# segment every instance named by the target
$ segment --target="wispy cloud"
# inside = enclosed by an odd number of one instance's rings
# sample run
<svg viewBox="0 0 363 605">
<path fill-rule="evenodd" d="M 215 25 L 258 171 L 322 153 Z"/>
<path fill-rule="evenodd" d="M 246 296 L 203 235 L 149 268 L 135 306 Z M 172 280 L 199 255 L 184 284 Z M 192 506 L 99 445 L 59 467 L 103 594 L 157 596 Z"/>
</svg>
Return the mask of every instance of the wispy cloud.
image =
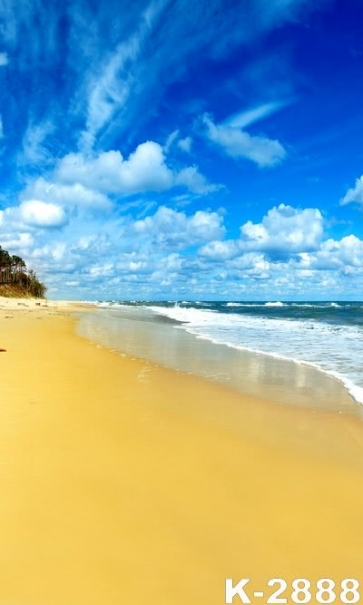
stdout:
<svg viewBox="0 0 363 605">
<path fill-rule="evenodd" d="M 356 179 L 355 186 L 349 189 L 345 195 L 341 200 L 341 204 L 344 205 L 350 203 L 355 202 L 359 204 L 363 204 L 363 175 Z"/>
<path fill-rule="evenodd" d="M 62 38 L 61 34 L 62 22 L 66 13 L 63 6 L 52 1 L 45 4 L 39 0 L 35 0 L 31 2 L 21 1 L 15 3 L 11 0 L 1 0 L 0 7 L 0 28 L 4 50 L 1 54 L 5 57 L 10 52 L 12 63 L 16 63 L 22 70 L 26 70 L 29 66 L 37 66 L 37 62 L 42 59 L 44 67 L 57 60 L 57 54 L 62 46 Z"/>
<path fill-rule="evenodd" d="M 219 0 L 212 0 L 195 4 L 191 13 L 188 0 L 162 0 L 152 2 L 142 10 L 137 4 L 127 17 L 129 28 L 120 34 L 122 39 L 102 58 L 95 47 L 91 70 L 87 71 L 77 97 L 86 97 L 86 127 L 82 134 L 81 144 L 92 147 L 100 136 L 114 137 L 123 133 L 128 125 L 136 122 L 136 115 L 139 124 L 155 111 L 167 87 L 174 82 L 187 75 L 197 56 L 200 62 L 228 54 L 238 45 L 248 44 L 252 40 L 284 22 L 294 18 L 303 7 L 306 11 L 311 3 L 304 0 L 293 0 L 269 4 L 262 0 L 256 0 L 249 6 L 242 0 L 228 7 Z M 263 111 L 277 111 L 277 104 L 271 104 Z"/>
<path fill-rule="evenodd" d="M 9 61 L 7 53 L 1 52 L 0 53 L 0 67 L 8 65 Z"/>
<path fill-rule="evenodd" d="M 254 123 L 267 118 L 287 106 L 291 102 L 287 101 L 277 101 L 273 102 L 267 103 L 237 113 L 227 118 L 223 123 L 226 126 L 234 128 L 240 128 L 242 129 Z"/>
<path fill-rule="evenodd" d="M 312 2 L 293 0 L 275 3 L 269 6 L 262 0 L 256 0 L 248 5 L 242 0 L 230 6 L 219 0 L 202 1 L 194 5 L 190 12 L 189 0 L 143 0 L 130 4 L 102 0 L 95 5 L 81 0 L 72 0 L 65 6 L 50 2 L 46 7 L 38 0 L 30 3 L 22 2 L 17 6 L 10 0 L 1 0 L 0 24 L 5 46 L 0 55 L 0 65 L 6 63 L 11 55 L 11 67 L 24 75 L 31 73 L 31 95 L 23 99 L 20 113 L 27 127 L 31 114 L 33 126 L 51 119 L 56 121 L 55 133 L 60 128 L 64 128 L 72 141 L 77 140 L 81 149 L 103 146 L 112 147 L 122 134 L 135 137 L 145 121 L 159 111 L 160 101 L 170 85 L 189 75 L 197 57 L 200 63 L 227 55 L 238 45 L 243 45 L 272 28 L 292 18 L 304 7 L 314 6 Z M 45 95 L 52 95 L 52 104 L 44 108 Z M 37 83 L 41 84 L 43 100 L 38 96 Z M 19 138 L 24 139 L 24 130 Z"/>
<path fill-rule="evenodd" d="M 177 143 L 178 147 L 182 150 L 187 153 L 189 153 L 191 152 L 193 140 L 192 139 L 190 136 L 184 138 L 179 140 Z"/>
<path fill-rule="evenodd" d="M 54 132 L 55 124 L 50 120 L 45 120 L 47 121 L 36 123 L 30 123 L 25 131 L 22 142 L 22 148 L 18 156 L 18 162 L 20 166 L 40 165 L 44 168 L 53 155 L 51 153 L 47 148 L 45 143 L 48 137 Z"/>
<path fill-rule="evenodd" d="M 223 124 L 215 124 L 209 115 L 203 115 L 203 122 L 206 127 L 206 137 L 224 151 L 228 155 L 235 158 L 245 158 L 255 163 L 260 167 L 270 167 L 280 163 L 286 157 L 286 151 L 280 142 L 263 136 L 253 136 L 237 127 Z"/>
<path fill-rule="evenodd" d="M 103 127 L 111 121 L 116 113 L 120 112 L 127 102 L 133 88 L 140 85 L 136 77 L 137 66 L 145 44 L 156 26 L 160 16 L 170 0 L 157 0 L 152 2 L 140 16 L 134 32 L 119 44 L 115 51 L 97 71 L 96 75 L 90 78 L 87 86 L 88 90 L 87 117 L 86 128 L 81 137 L 81 145 L 88 147 L 93 147 L 97 135 Z"/>
</svg>

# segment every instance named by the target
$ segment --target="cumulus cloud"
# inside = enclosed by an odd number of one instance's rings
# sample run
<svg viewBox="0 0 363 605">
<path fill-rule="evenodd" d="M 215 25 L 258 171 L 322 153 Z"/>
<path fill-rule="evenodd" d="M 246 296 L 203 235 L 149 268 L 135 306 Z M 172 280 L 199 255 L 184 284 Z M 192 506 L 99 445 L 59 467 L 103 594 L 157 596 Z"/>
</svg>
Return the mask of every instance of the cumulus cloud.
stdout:
<svg viewBox="0 0 363 605">
<path fill-rule="evenodd" d="M 202 256 L 220 261 L 234 258 L 249 251 L 258 252 L 262 251 L 270 258 L 279 260 L 290 255 L 317 250 L 320 245 L 323 235 L 323 218 L 319 210 L 311 208 L 301 210 L 282 204 L 269 210 L 260 223 L 246 222 L 240 229 L 241 236 L 238 240 L 216 241 L 211 241 L 202 248 L 200 252 Z"/>
<path fill-rule="evenodd" d="M 219 240 L 209 242 L 200 249 L 200 255 L 204 257 L 213 261 L 226 261 L 231 259 L 237 256 L 241 255 L 241 246 L 239 240 L 217 241 Z"/>
<path fill-rule="evenodd" d="M 323 239 L 323 223 L 321 215 L 317 209 L 297 209 L 283 205 L 273 208 L 258 222 L 247 221 L 241 226 L 239 239 L 225 239 L 226 232 L 222 215 L 212 211 L 200 210 L 192 212 L 180 211 L 163 206 L 138 221 L 129 214 L 121 217 L 112 212 L 100 221 L 94 214 L 85 218 L 78 214 L 69 214 L 69 222 L 65 221 L 68 207 L 31 197 L 15 208 L 8 208 L 0 212 L 0 237 L 4 247 L 21 254 L 29 265 L 35 268 L 50 288 L 50 294 L 66 296 L 73 291 L 80 297 L 93 298 L 101 291 L 104 298 L 127 297 L 152 298 L 173 292 L 188 298 L 214 295 L 222 298 L 241 295 L 264 298 L 264 287 L 268 296 L 273 292 L 285 296 L 308 289 L 321 295 L 321 288 L 343 288 L 346 293 L 350 284 L 363 275 L 363 241 L 352 234 L 339 240 Z"/>
<path fill-rule="evenodd" d="M 228 155 L 235 158 L 245 158 L 255 163 L 260 167 L 270 167 L 280 163 L 286 157 L 286 151 L 279 141 L 262 136 L 253 136 L 235 126 L 226 124 L 214 124 L 210 117 L 205 114 L 203 121 L 206 127 L 206 137 L 211 141 L 218 146 Z"/>
<path fill-rule="evenodd" d="M 263 250 L 271 252 L 300 252 L 318 249 L 323 233 L 323 217 L 318 209 L 309 208 L 301 210 L 282 204 L 277 207 L 272 208 L 263 219 L 261 223 L 255 224 L 249 221 L 241 227 L 241 236 L 242 240 L 247 246 L 257 250 Z"/>
<path fill-rule="evenodd" d="M 361 204 L 363 204 L 363 175 L 357 179 L 354 187 L 349 189 L 344 197 L 342 198 L 341 203 L 342 205 L 354 202 Z"/>
<path fill-rule="evenodd" d="M 164 154 L 160 145 L 152 141 L 148 141 L 136 147 L 136 149 L 123 164 L 120 176 L 120 182 L 121 188 L 125 191 L 133 193 L 146 190 L 159 191 L 171 188 L 173 181 L 172 171 L 167 167 Z"/>
<path fill-rule="evenodd" d="M 61 227 L 67 222 L 67 218 L 63 209 L 55 204 L 42 202 L 42 201 L 33 199 L 23 202 L 19 207 L 19 215 L 21 220 L 25 223 L 32 226 L 47 228 Z"/>
<path fill-rule="evenodd" d="M 24 201 L 18 206 L 9 207 L 0 212 L 0 235 L 2 239 L 12 232 L 14 235 L 20 231 L 24 233 L 26 229 L 34 227 L 47 229 L 63 227 L 68 221 L 65 211 L 57 204 L 44 202 L 38 199 L 29 199 Z"/>
<path fill-rule="evenodd" d="M 204 266 L 204 274 L 208 274 L 212 283 L 214 277 L 220 270 L 226 274 L 222 281 L 228 286 L 226 292 L 229 297 L 232 291 L 245 292 L 245 296 L 265 297 L 264 288 L 268 288 L 265 294 L 283 297 L 294 296 L 305 297 L 307 292 L 320 298 L 325 291 L 327 297 L 338 294 L 354 296 L 354 284 L 362 284 L 363 276 L 363 241 L 354 235 L 344 236 L 341 240 L 323 239 L 323 222 L 319 211 L 315 209 L 298 210 L 283 205 L 270 210 L 260 223 L 247 222 L 241 228 L 241 237 L 234 240 L 220 240 L 210 241 L 200 247 L 198 254 Z M 278 243 L 278 231 L 282 239 Z M 313 234 L 309 235 L 309 225 Z"/>
<path fill-rule="evenodd" d="M 39 199 L 46 203 L 54 203 L 58 205 L 70 208 L 75 207 L 91 210 L 109 211 L 112 207 L 111 201 L 103 194 L 88 188 L 80 183 L 62 184 L 56 181 L 47 181 L 41 177 L 28 185 L 22 195 L 24 201 L 32 197 Z"/>
<path fill-rule="evenodd" d="M 36 237 L 31 243 L 23 241 L 23 255 L 27 263 L 36 269 L 50 288 L 50 293 L 54 295 L 56 286 L 66 293 L 71 286 L 65 286 L 65 282 L 80 282 L 77 287 L 78 297 L 95 296 L 95 288 L 101 288 L 104 296 L 108 287 L 116 293 L 121 286 L 124 297 L 135 289 L 151 296 L 153 289 L 190 282 L 190 270 L 197 272 L 204 269 L 194 254 L 183 255 L 183 250 L 188 250 L 209 240 L 224 236 L 223 218 L 214 212 L 203 211 L 191 212 L 179 212 L 165 206 L 143 219 L 135 220 L 129 215 L 121 218 L 114 215 L 101 222 L 93 219 L 85 221 L 77 215 L 71 216 L 71 220 L 63 226 L 61 234 L 53 231 L 50 243 L 49 229 L 39 227 L 39 212 L 43 207 L 24 202 L 15 215 L 15 209 L 6 209 L 4 222 L 0 221 L 1 241 L 9 241 L 4 235 L 18 229 L 24 231 L 25 219 L 29 221 L 29 229 L 37 228 Z M 24 216 L 20 225 L 20 210 Z"/>
<path fill-rule="evenodd" d="M 205 193 L 216 188 L 208 184 L 204 176 L 200 174 L 195 166 L 183 168 L 179 171 L 173 170 L 167 165 L 165 153 L 161 145 L 153 141 L 148 141 L 137 146 L 136 150 L 125 160 L 119 151 L 113 150 L 104 152 L 90 157 L 80 153 L 69 154 L 60 161 L 54 177 L 60 182 L 69 183 L 78 182 L 91 189 L 105 193 L 128 195 L 149 191 L 159 192 L 164 191 L 178 185 L 184 186 L 193 192 L 200 193 Z"/>
<path fill-rule="evenodd" d="M 1 230 L 1 237 L 2 247 L 14 253 L 18 252 L 21 254 L 30 255 L 36 243 L 34 239 L 33 235 L 20 229 L 15 234 L 14 230 L 9 230 L 8 232 Z M 1 226 L 1 220 L 0 223 Z"/>
<path fill-rule="evenodd" d="M 166 248 L 171 247 L 178 249 L 191 245 L 195 245 L 224 235 L 223 219 L 217 212 L 198 211 L 194 214 L 188 215 L 182 212 L 178 212 L 170 208 L 161 206 L 153 216 L 149 216 L 144 219 L 135 222 L 133 226 L 133 230 L 138 237 L 146 237 L 151 243 L 155 243 L 160 247 Z"/>
<path fill-rule="evenodd" d="M 265 283 L 268 288 L 267 295 L 279 292 L 284 299 L 290 295 L 305 296 L 306 291 L 320 298 L 325 290 L 330 297 L 334 293 L 354 296 L 354 284 L 362 284 L 363 276 L 363 241 L 352 234 L 339 240 L 323 239 L 323 219 L 319 210 L 312 208 L 303 210 L 295 209 L 289 206 L 281 205 L 270 210 L 260 223 L 246 222 L 241 228 L 241 237 L 234 240 L 221 240 L 209 241 L 199 249 L 199 256 L 213 274 L 221 267 L 226 274 L 224 281 L 232 289 L 238 288 L 238 284 L 248 284 L 247 292 L 258 292 L 262 295 Z"/>
<path fill-rule="evenodd" d="M 363 241 L 358 238 L 354 235 L 344 236 L 341 240 L 329 239 L 323 242 L 318 250 L 313 253 L 300 254 L 300 264 L 303 269 L 324 270 L 330 271 L 334 270 L 338 270 L 344 273 L 352 269 L 363 270 Z"/>
</svg>

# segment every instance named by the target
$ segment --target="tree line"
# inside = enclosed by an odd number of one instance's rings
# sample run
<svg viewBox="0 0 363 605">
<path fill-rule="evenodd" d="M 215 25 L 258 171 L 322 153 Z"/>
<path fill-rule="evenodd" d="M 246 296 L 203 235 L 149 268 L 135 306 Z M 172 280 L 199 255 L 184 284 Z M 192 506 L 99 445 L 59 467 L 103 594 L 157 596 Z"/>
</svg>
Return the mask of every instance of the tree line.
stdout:
<svg viewBox="0 0 363 605">
<path fill-rule="evenodd" d="M 9 284 L 18 286 L 23 289 L 32 296 L 40 298 L 44 297 L 46 290 L 45 286 L 37 277 L 35 271 L 27 269 L 25 261 L 19 256 L 15 255 L 11 255 L 8 251 L 3 249 L 0 244 L 0 284 Z"/>
</svg>

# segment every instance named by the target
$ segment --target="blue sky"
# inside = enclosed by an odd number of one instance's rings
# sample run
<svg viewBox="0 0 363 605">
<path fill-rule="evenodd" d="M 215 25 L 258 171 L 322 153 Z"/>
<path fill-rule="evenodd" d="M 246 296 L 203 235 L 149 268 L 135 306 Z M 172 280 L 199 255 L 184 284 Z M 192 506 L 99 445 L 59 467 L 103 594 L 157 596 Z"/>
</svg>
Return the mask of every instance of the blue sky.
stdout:
<svg viewBox="0 0 363 605">
<path fill-rule="evenodd" d="M 21 255 L 48 287 L 50 298 L 83 299 L 223 299 L 227 300 L 362 299 L 363 287 L 363 81 L 363 0 L 152 0 L 69 0 L 61 4 L 53 0 L 0 0 L 0 245 L 12 253 Z"/>
</svg>

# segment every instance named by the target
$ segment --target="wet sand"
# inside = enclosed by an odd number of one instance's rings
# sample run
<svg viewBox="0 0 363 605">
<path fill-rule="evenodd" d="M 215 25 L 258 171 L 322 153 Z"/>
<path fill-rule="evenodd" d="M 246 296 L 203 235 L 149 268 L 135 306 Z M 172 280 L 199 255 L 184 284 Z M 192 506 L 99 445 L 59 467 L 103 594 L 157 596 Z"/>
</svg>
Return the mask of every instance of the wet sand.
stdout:
<svg viewBox="0 0 363 605">
<path fill-rule="evenodd" d="M 0 353 L 0 605 L 140 605 L 224 604 L 224 578 L 251 578 L 249 591 L 252 602 L 265 602 L 274 589 L 265 585 L 270 578 L 331 578 L 338 583 L 347 577 L 360 579 L 363 542 L 363 424 L 355 415 L 292 407 L 238 394 L 220 385 L 121 355 L 75 335 L 75 321 L 69 313 L 76 307 L 60 305 L 20 307 L 11 310 L 0 301 L 0 347 L 7 350 Z M 265 599 L 253 599 L 253 590 L 265 590 Z M 289 587 L 283 596 L 290 597 Z"/>
<path fill-rule="evenodd" d="M 266 398 L 277 403 L 345 413 L 354 413 L 363 416 L 363 406 L 354 400 L 343 384 L 331 376 L 307 364 L 303 364 L 245 350 L 241 350 L 222 344 L 218 344 L 190 333 L 172 320 L 161 315 L 155 314 L 149 309 L 141 306 L 119 306 L 99 308 L 82 316 L 77 326 L 77 333 L 112 349 L 118 350 L 128 355 L 147 359 L 159 365 L 190 374 L 197 375 L 212 381 L 221 383 L 243 394 Z"/>
</svg>

